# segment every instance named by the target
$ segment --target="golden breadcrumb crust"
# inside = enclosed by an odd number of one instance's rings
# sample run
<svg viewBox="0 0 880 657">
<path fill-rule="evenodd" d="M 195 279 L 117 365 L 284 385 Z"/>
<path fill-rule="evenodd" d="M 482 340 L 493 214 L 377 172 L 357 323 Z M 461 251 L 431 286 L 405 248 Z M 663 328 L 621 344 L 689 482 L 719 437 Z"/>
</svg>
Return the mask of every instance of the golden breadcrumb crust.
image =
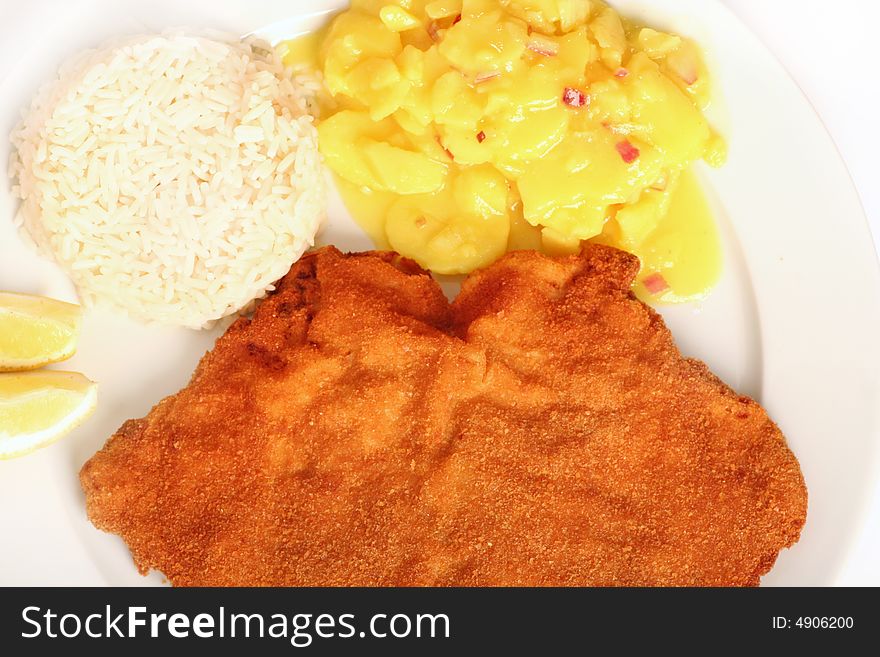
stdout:
<svg viewBox="0 0 880 657">
<path fill-rule="evenodd" d="M 98 528 L 123 536 L 140 570 L 158 569 L 175 585 L 754 585 L 773 565 L 780 549 L 794 544 L 805 521 L 807 496 L 800 468 L 778 429 L 755 400 L 737 395 L 698 362 L 681 356 L 661 318 L 628 291 L 639 266 L 633 255 L 594 245 L 578 256 L 550 258 L 531 252 L 514 252 L 465 280 L 460 296 L 450 305 L 433 279 L 410 261 L 388 253 L 343 254 L 328 247 L 302 257 L 251 319 L 238 319 L 200 363 L 188 387 L 159 403 L 144 419 L 128 421 L 81 470 L 89 516 Z"/>
</svg>

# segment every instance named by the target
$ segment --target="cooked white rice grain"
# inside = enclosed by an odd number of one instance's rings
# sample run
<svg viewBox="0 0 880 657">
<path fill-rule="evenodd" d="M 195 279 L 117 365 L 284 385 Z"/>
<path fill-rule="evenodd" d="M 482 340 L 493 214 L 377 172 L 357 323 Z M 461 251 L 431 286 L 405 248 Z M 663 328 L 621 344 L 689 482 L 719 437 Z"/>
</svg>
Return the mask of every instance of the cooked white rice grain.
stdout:
<svg viewBox="0 0 880 657">
<path fill-rule="evenodd" d="M 23 200 L 17 221 L 39 250 L 57 261 L 72 278 L 85 305 L 106 302 L 138 319 L 197 328 L 252 306 L 312 244 L 325 211 L 325 191 L 311 109 L 315 92 L 314 83 L 285 69 L 275 51 L 266 43 L 214 35 L 210 38 L 176 33 L 132 37 L 107 47 L 82 53 L 62 68 L 57 79 L 42 89 L 10 138 L 15 148 L 10 167 L 14 192 Z"/>
</svg>

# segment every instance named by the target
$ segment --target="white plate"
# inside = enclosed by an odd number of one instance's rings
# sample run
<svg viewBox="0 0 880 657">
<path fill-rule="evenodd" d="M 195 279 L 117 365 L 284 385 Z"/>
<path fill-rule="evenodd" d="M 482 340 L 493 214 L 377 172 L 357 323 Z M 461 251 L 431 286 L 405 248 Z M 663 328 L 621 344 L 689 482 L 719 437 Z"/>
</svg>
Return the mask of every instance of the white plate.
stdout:
<svg viewBox="0 0 880 657">
<path fill-rule="evenodd" d="M 626 12 L 696 37 L 707 49 L 724 99 L 721 125 L 730 139 L 730 158 L 723 170 L 702 172 L 713 194 L 728 256 L 724 278 L 710 298 L 699 307 L 681 307 L 663 311 L 684 353 L 701 358 L 734 388 L 757 397 L 782 428 L 801 463 L 810 493 L 809 517 L 799 544 L 783 553 L 765 584 L 832 584 L 862 522 L 867 495 L 876 480 L 876 445 L 880 423 L 880 278 L 864 215 L 849 177 L 828 135 L 802 94 L 757 39 L 720 4 L 703 0 L 617 1 Z M 62 368 L 79 370 L 101 383 L 99 409 L 92 419 L 62 442 L 24 458 L 0 463 L 0 584 L 98 584 L 131 585 L 162 582 L 158 573 L 141 579 L 120 539 L 96 531 L 86 519 L 77 478 L 79 468 L 127 418 L 143 416 L 160 398 L 181 388 L 217 333 L 146 327 L 100 310 L 87 314 L 80 352 Z M 315 12 L 341 3 L 330 1 L 174 0 L 93 0 L 67 3 L 33 0 L 8 7 L 0 31 L 0 134 L 7 135 L 21 109 L 67 55 L 116 35 L 186 25 L 244 33 L 269 25 L 263 32 L 275 38 L 318 25 Z M 70 283 L 54 266 L 39 259 L 21 244 L 11 224 L 14 206 L 5 178 L 0 184 L 0 288 L 74 299 Z M 330 220 L 320 239 L 348 249 L 368 249 L 370 244 L 334 198 Z M 9 155 L 4 139 L 0 162 Z"/>
</svg>

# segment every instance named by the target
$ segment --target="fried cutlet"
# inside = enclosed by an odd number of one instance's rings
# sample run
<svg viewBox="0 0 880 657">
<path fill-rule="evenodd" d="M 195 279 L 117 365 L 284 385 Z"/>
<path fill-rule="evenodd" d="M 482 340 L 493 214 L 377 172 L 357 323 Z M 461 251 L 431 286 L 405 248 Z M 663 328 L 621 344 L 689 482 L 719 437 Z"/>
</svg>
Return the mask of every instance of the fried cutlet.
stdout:
<svg viewBox="0 0 880 657">
<path fill-rule="evenodd" d="M 639 266 L 635 257 L 607 247 L 590 246 L 579 256 L 554 258 L 519 251 L 468 277 L 458 298 L 450 305 L 433 279 L 412 262 L 390 253 L 349 254 L 328 247 L 303 257 L 250 319 L 238 319 L 201 361 L 188 387 L 159 403 L 145 418 L 127 422 L 81 470 L 89 517 L 98 528 L 123 536 L 141 572 L 157 568 L 175 585 L 756 585 L 781 551 L 795 542 L 805 521 L 807 495 L 800 469 L 778 428 L 754 400 L 736 394 L 696 360 L 682 358 L 660 316 L 633 297 L 629 288 Z"/>
</svg>

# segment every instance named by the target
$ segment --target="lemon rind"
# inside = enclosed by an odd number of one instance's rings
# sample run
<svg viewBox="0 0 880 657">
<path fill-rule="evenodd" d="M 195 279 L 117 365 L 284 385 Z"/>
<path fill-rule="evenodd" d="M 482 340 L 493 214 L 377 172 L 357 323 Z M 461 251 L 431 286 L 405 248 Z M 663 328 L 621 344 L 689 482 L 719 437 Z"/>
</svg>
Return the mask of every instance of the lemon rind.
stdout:
<svg viewBox="0 0 880 657">
<path fill-rule="evenodd" d="M 36 432 L 11 436 L 0 432 L 0 460 L 7 460 L 25 455 L 56 442 L 82 424 L 93 414 L 97 404 L 97 383 L 92 383 L 85 392 L 81 401 L 65 418 L 49 427 Z"/>
<path fill-rule="evenodd" d="M 47 359 L 43 357 L 37 359 L 15 360 L 0 360 L 0 373 L 12 373 L 36 370 L 44 366 L 65 361 L 73 357 L 77 351 L 77 347 L 75 343 L 72 349 L 53 354 Z"/>
</svg>

